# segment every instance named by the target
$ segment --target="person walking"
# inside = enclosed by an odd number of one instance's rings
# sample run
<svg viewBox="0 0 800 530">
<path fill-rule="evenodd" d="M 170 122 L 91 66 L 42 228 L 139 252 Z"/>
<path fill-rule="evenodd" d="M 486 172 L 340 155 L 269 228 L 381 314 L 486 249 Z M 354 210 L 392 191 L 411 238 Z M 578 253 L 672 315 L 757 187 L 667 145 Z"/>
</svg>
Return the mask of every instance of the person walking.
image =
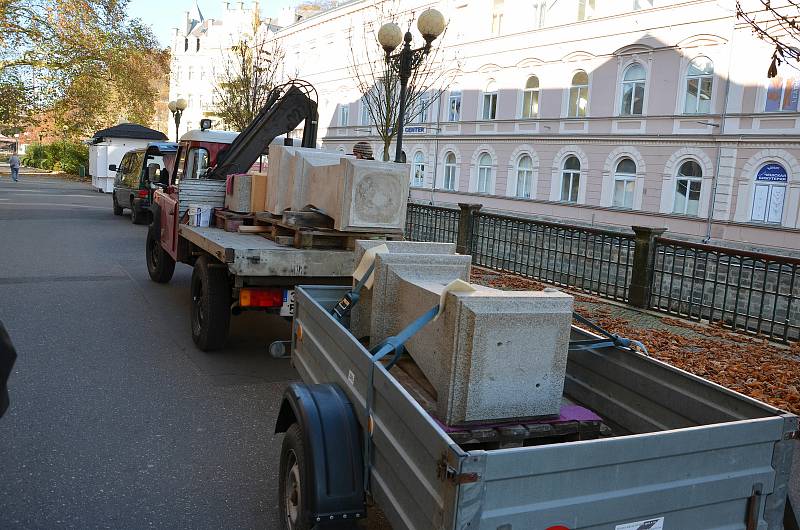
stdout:
<svg viewBox="0 0 800 530">
<path fill-rule="evenodd" d="M 20 160 L 18 155 L 16 151 L 14 151 L 9 160 L 9 164 L 11 173 L 11 177 L 14 182 L 18 182 L 19 169 L 20 165 Z"/>
</svg>

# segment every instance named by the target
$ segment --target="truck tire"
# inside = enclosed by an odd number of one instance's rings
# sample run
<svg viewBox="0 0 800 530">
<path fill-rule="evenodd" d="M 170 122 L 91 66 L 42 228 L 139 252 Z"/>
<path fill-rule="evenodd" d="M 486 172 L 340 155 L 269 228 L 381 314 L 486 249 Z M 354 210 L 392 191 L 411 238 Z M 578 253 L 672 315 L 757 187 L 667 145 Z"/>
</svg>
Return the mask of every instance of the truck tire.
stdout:
<svg viewBox="0 0 800 530">
<path fill-rule="evenodd" d="M 223 347 L 227 339 L 230 321 L 231 291 L 227 271 L 224 267 L 217 267 L 210 257 L 205 255 L 198 258 L 194 266 L 191 283 L 192 306 L 191 311 L 191 323 L 192 337 L 196 345 L 203 351 L 210 351 Z"/>
<path fill-rule="evenodd" d="M 131 208 L 130 206 L 131 214 L 131 222 L 134 224 L 145 224 L 147 218 L 146 214 L 138 209 L 134 202 L 133 196 L 131 198 Z"/>
<path fill-rule="evenodd" d="M 307 480 L 306 456 L 301 427 L 296 422 L 287 429 L 282 442 L 279 477 L 279 513 L 283 530 L 309 530 L 311 526 L 311 518 L 307 503 L 311 496 L 311 486 Z"/>
<path fill-rule="evenodd" d="M 176 262 L 162 247 L 152 224 L 147 234 L 146 249 L 146 256 L 148 272 L 152 281 L 159 283 L 166 283 L 170 281 L 173 276 Z"/>
<path fill-rule="evenodd" d="M 112 194 L 113 211 L 114 215 L 119 216 L 123 215 L 123 208 L 117 204 L 116 196 Z"/>
</svg>

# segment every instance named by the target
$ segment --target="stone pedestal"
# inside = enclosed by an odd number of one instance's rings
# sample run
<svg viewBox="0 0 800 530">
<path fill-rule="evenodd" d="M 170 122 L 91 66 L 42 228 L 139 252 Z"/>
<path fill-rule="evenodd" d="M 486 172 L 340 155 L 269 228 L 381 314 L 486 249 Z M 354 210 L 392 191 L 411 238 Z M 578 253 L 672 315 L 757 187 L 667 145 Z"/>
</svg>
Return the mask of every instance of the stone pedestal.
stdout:
<svg viewBox="0 0 800 530">
<path fill-rule="evenodd" d="M 409 185 L 410 165 L 342 157 L 338 165 L 321 165 L 308 168 L 306 187 L 309 203 L 321 209 L 334 220 L 334 228 L 343 231 L 391 231 L 402 232 L 405 224 Z"/>
<path fill-rule="evenodd" d="M 477 286 L 473 293 L 448 293 L 443 313 L 437 320 L 428 324 L 406 343 L 407 350 L 437 392 L 437 410 L 439 419 L 449 425 L 516 418 L 558 415 L 562 398 L 573 305 L 573 297 L 557 291 L 503 291 Z M 452 260 L 463 256 L 416 256 L 383 254 L 376 258 L 376 275 L 372 296 L 371 343 L 376 344 L 397 333 L 436 304 L 446 284 L 459 275 Z"/>
</svg>

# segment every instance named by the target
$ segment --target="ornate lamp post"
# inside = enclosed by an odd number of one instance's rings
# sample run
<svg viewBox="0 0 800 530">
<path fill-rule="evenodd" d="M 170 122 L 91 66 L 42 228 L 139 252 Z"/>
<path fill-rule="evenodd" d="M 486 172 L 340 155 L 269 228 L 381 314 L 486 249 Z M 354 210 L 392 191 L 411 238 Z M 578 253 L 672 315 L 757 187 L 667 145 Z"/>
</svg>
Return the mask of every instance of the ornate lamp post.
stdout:
<svg viewBox="0 0 800 530">
<path fill-rule="evenodd" d="M 176 128 L 176 143 L 179 139 L 179 126 L 181 119 L 183 111 L 187 108 L 188 104 L 186 100 L 182 98 L 168 102 L 168 107 L 171 112 L 173 116 Z"/>
<path fill-rule="evenodd" d="M 402 163 L 402 144 L 405 113 L 407 85 L 412 73 L 421 63 L 424 58 L 431 50 L 431 43 L 445 30 L 445 17 L 438 11 L 434 9 L 427 9 L 420 16 L 417 22 L 417 27 L 425 41 L 425 46 L 415 49 L 411 49 L 412 34 L 407 31 L 403 37 L 402 29 L 395 23 L 390 22 L 383 25 L 378 32 L 378 40 L 385 52 L 386 63 L 397 73 L 400 80 L 400 94 L 395 162 Z M 403 42 L 401 50 L 392 56 L 392 53 L 399 45 Z"/>
</svg>

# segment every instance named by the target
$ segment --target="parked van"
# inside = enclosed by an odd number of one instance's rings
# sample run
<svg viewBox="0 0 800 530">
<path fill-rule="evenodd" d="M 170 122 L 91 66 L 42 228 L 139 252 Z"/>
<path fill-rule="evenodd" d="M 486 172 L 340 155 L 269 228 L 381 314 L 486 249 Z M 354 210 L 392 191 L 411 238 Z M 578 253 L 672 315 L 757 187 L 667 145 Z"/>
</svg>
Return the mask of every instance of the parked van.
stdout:
<svg viewBox="0 0 800 530">
<path fill-rule="evenodd" d="M 162 182 L 169 183 L 169 168 L 173 168 L 178 144 L 167 142 L 153 142 L 142 148 L 131 150 L 123 156 L 119 166 L 109 164 L 109 171 L 116 171 L 112 197 L 114 215 L 122 215 L 125 208 L 131 209 L 131 221 L 135 224 L 149 223 L 150 213 L 151 195 L 150 182 Z"/>
</svg>

